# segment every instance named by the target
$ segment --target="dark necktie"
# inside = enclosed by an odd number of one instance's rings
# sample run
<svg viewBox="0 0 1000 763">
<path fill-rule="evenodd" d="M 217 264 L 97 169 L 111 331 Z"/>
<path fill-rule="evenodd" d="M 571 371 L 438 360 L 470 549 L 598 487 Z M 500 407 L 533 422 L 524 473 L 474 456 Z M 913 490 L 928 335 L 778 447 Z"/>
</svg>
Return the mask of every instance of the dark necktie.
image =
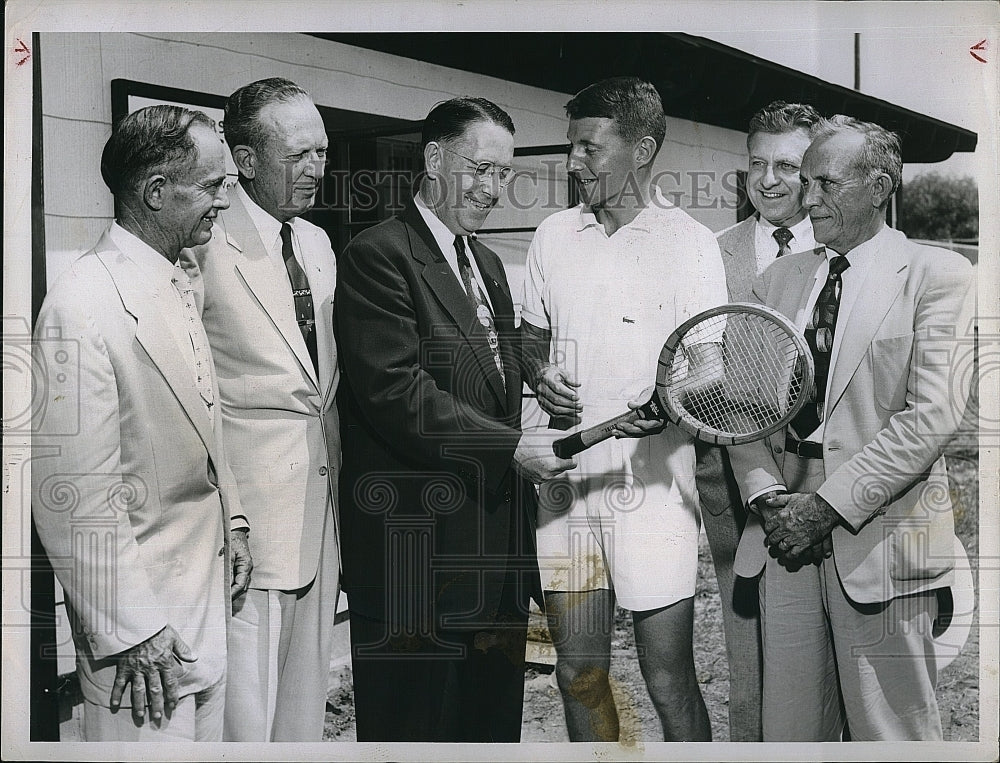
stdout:
<svg viewBox="0 0 1000 763">
<path fill-rule="evenodd" d="M 456 236 L 454 244 L 458 259 L 459 270 L 463 284 L 471 305 L 476 314 L 477 318 L 487 333 L 487 339 L 493 355 L 495 363 L 505 390 L 506 386 L 503 363 L 500 353 L 498 334 L 496 330 L 493 314 L 473 277 L 473 273 L 469 259 L 466 253 L 464 241 L 461 236 Z"/>
<path fill-rule="evenodd" d="M 800 440 L 806 438 L 817 428 L 824 417 L 824 408 L 831 355 L 840 300 L 842 273 L 851 265 L 846 257 L 837 255 L 831 258 L 829 265 L 829 274 L 820 292 L 804 334 L 813 356 L 815 365 L 815 389 L 813 401 L 805 405 L 790 424 Z"/>
<path fill-rule="evenodd" d="M 306 275 L 294 256 L 291 237 L 291 225 L 286 222 L 281 225 L 280 235 L 282 243 L 282 254 L 291 285 L 297 323 L 305 341 L 308 352 L 313 364 L 313 370 L 318 371 L 316 334 L 313 303 L 311 291 Z"/>
<path fill-rule="evenodd" d="M 779 245 L 777 256 L 778 257 L 791 253 L 789 244 L 793 237 L 793 235 L 787 227 L 778 227 L 772 234 L 773 237 Z"/>
</svg>

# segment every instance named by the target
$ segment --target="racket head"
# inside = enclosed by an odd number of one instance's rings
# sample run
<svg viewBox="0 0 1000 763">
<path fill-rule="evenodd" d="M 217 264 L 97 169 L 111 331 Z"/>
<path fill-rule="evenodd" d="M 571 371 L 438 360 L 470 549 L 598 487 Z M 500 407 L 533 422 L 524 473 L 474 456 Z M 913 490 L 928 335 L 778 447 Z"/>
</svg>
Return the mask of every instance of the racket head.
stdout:
<svg viewBox="0 0 1000 763">
<path fill-rule="evenodd" d="M 737 445 L 761 439 L 785 426 L 812 397 L 814 370 L 812 354 L 802 334 L 787 317 L 768 307 L 750 303 L 729 303 L 699 313 L 678 326 L 664 344 L 658 361 L 656 395 L 669 420 L 699 440 L 715 445 Z"/>
</svg>

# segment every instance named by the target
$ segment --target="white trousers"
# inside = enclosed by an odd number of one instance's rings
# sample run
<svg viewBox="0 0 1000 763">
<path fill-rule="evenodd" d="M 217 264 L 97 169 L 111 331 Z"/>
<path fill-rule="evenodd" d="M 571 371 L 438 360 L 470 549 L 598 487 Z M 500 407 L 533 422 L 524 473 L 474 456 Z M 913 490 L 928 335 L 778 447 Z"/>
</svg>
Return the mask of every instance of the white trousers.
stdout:
<svg viewBox="0 0 1000 763">
<path fill-rule="evenodd" d="M 228 685 L 226 700 L 224 737 L 226 741 L 282 741 L 309 742 L 322 741 L 335 617 L 339 592 L 339 567 L 333 519 L 329 517 L 325 523 L 317 576 L 309 587 L 296 591 L 251 589 L 234 601 L 228 641 Z"/>
<path fill-rule="evenodd" d="M 107 707 L 84 700 L 83 712 L 83 736 L 86 741 L 155 742 L 188 741 L 207 742 L 218 742 L 223 740 L 223 722 L 226 679 L 224 675 L 216 684 L 200 692 L 183 697 L 169 715 L 165 715 L 158 723 L 151 721 L 148 710 L 143 724 L 138 724 L 133 720 L 131 708 L 123 707 L 114 712 Z"/>
<path fill-rule="evenodd" d="M 942 727 L 935 695 L 936 661 L 931 635 L 938 602 L 934 591 L 902 597 L 881 604 L 863 605 L 851 601 L 845 594 L 836 571 L 835 556 L 791 572 L 769 556 L 759 585 L 763 647 L 763 741 L 840 741 L 845 718 L 851 741 L 942 740 Z M 784 475 L 790 491 L 813 492 L 823 481 L 822 460 L 795 459 L 796 463 L 786 464 Z"/>
</svg>

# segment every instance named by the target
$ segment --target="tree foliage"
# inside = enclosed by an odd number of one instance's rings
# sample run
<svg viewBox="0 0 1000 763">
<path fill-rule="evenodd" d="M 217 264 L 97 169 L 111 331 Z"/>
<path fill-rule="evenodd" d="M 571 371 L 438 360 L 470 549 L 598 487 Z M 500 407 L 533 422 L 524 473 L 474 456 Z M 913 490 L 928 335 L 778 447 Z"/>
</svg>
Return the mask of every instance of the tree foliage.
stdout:
<svg viewBox="0 0 1000 763">
<path fill-rule="evenodd" d="M 935 240 L 945 240 L 978 238 L 978 190 L 975 180 L 970 177 L 955 177 L 934 171 L 922 174 L 903 184 L 900 196 L 898 223 L 900 229 L 912 238 Z"/>
</svg>

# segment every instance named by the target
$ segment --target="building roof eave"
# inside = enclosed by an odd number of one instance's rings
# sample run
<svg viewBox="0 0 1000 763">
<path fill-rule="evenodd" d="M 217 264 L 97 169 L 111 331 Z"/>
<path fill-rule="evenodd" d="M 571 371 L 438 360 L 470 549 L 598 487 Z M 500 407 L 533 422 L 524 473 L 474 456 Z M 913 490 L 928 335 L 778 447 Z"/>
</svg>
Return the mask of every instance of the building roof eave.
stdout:
<svg viewBox="0 0 1000 763">
<path fill-rule="evenodd" d="M 571 94 L 608 75 L 633 75 L 645 77 L 659 89 L 667 115 L 744 132 L 753 112 L 775 99 L 810 103 L 824 114 L 843 113 L 880 124 L 901 134 L 904 162 L 929 163 L 945 160 L 956 151 L 975 151 L 977 133 L 701 37 L 678 32 L 421 32 L 417 33 L 310 33 L 322 38 L 563 93 Z"/>
</svg>

